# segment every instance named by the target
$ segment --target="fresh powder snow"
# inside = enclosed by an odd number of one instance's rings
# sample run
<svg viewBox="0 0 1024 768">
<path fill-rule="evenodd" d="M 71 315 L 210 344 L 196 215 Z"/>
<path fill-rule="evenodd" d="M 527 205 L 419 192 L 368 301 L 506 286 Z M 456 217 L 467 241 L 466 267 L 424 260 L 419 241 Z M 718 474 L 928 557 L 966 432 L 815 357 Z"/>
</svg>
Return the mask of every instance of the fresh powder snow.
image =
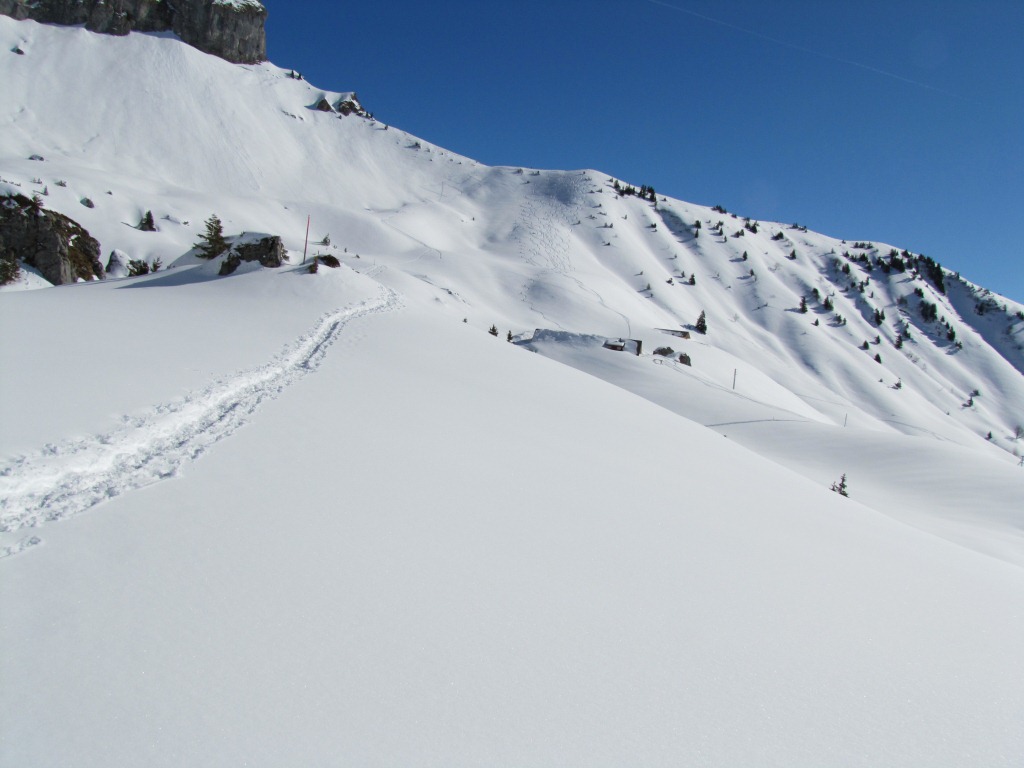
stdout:
<svg viewBox="0 0 1024 768">
<path fill-rule="evenodd" d="M 1019 766 L 1024 752 L 1024 471 L 1024 307 L 917 259 L 912 244 L 857 243 L 657 195 L 619 194 L 638 185 L 596 171 L 487 167 L 374 119 L 333 109 L 355 94 L 322 90 L 271 64 L 235 66 L 160 35 L 109 36 L 0 18 L 0 58 L 0 196 L 33 196 L 87 228 L 114 267 L 107 279 L 52 287 L 30 266 L 0 292 L 0 648 L 0 765 L 398 765 Z M 282 236 L 289 260 L 276 270 L 249 262 L 227 277 L 193 250 L 213 213 L 229 237 L 258 231 Z M 127 263 L 160 259 L 159 272 L 127 278 Z M 829 491 L 845 475 L 849 498 Z M 151 211 L 156 232 L 136 227 Z"/>
</svg>

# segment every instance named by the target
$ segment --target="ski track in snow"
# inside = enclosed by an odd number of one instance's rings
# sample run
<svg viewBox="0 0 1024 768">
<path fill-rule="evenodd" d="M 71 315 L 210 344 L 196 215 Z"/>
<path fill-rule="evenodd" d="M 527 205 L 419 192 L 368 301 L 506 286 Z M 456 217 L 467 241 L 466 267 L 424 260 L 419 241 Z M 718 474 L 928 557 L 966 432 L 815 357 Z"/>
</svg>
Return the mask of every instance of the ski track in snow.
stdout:
<svg viewBox="0 0 1024 768">
<path fill-rule="evenodd" d="M 587 194 L 600 191 L 601 187 L 585 173 L 568 176 L 564 174 L 544 176 L 533 192 L 524 198 L 520 206 L 519 216 L 510 236 L 511 241 L 517 243 L 522 258 L 528 263 L 542 270 L 542 275 L 552 275 L 573 283 L 576 288 L 593 297 L 601 307 L 622 319 L 627 339 L 632 336 L 631 322 L 628 316 L 610 306 L 601 294 L 576 276 L 570 253 L 572 227 L 581 224 L 584 216 L 583 202 Z M 520 288 L 520 299 L 554 328 L 566 331 L 562 325 L 545 314 L 530 298 L 530 291 L 540 280 L 535 278 Z"/>
<path fill-rule="evenodd" d="M 573 274 L 573 263 L 569 256 L 570 238 L 566 229 L 581 219 L 582 213 L 581 198 L 592 187 L 585 174 L 567 177 L 561 174 L 542 177 L 539 172 L 532 172 L 530 181 L 536 181 L 536 189 L 522 199 L 517 220 L 508 239 L 517 244 L 521 257 L 528 263 L 540 269 L 542 275 L 553 275 L 568 279 L 577 285 L 583 285 Z M 533 311 L 559 330 L 566 330 L 563 326 L 543 312 L 530 298 L 530 291 L 541 281 L 534 277 L 520 288 L 520 298 Z"/>
<path fill-rule="evenodd" d="M 48 445 L 37 451 L 0 464 L 0 533 L 9 533 L 74 516 L 106 500 L 177 475 L 182 465 L 201 456 L 205 451 L 243 426 L 262 404 L 319 367 L 328 350 L 351 320 L 397 309 L 401 304 L 396 292 L 382 287 L 380 297 L 325 314 L 312 331 L 288 345 L 285 350 L 270 362 L 216 382 L 177 401 L 157 406 L 139 416 L 125 416 L 121 427 L 105 434 Z M 0 559 L 15 555 L 42 542 L 35 534 L 0 548 Z"/>
</svg>

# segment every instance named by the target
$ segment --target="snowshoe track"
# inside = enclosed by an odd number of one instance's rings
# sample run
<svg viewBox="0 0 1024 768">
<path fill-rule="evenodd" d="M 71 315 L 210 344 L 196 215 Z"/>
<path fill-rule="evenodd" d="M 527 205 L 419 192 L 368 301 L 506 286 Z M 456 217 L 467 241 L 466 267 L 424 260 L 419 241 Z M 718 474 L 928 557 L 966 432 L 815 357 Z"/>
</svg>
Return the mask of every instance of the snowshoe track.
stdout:
<svg viewBox="0 0 1024 768">
<path fill-rule="evenodd" d="M 124 416 L 122 426 L 105 434 L 45 446 L 36 452 L 0 463 L 0 535 L 74 516 L 106 500 L 177 475 L 182 465 L 201 456 L 206 450 L 244 425 L 262 404 L 319 367 L 329 349 L 349 322 L 362 317 L 392 311 L 401 305 L 396 293 L 383 287 L 379 297 L 326 314 L 310 332 L 290 344 L 273 361 L 216 382 L 177 401 L 157 406 L 139 416 Z M 0 558 L 12 556 L 41 543 L 40 537 L 33 535 L 0 547 Z"/>
</svg>

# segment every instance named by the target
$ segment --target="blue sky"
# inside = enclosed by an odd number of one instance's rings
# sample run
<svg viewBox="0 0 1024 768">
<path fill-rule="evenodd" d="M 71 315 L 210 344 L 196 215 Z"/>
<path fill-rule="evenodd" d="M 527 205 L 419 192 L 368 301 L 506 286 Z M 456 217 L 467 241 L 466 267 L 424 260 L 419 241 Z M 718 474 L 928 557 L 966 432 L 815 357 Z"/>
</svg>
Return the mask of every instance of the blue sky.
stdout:
<svg viewBox="0 0 1024 768">
<path fill-rule="evenodd" d="M 853 240 L 878 240 L 926 254 L 984 286 L 1024 302 L 1024 2 L 840 2 L 724 0 L 520 0 L 510 3 L 451 0 L 441 5 L 395 0 L 385 3 L 263 0 L 269 11 L 268 49 L 274 63 L 298 69 L 314 84 L 329 90 L 355 90 L 377 118 L 487 164 L 569 169 L 591 167 L 683 200 L 724 207 L 750 218 L 800 223 L 825 234 Z"/>
</svg>

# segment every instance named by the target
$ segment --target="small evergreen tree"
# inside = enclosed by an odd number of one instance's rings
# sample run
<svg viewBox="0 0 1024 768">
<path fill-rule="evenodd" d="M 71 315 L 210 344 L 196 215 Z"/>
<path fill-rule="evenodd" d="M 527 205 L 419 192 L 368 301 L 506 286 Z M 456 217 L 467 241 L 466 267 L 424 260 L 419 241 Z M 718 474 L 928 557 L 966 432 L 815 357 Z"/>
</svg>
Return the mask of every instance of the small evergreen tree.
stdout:
<svg viewBox="0 0 1024 768">
<path fill-rule="evenodd" d="M 20 266 L 15 255 L 12 253 L 0 257 L 0 285 L 5 285 L 17 279 L 20 274 Z"/>
<path fill-rule="evenodd" d="M 145 214 L 142 217 L 137 227 L 140 231 L 155 232 L 156 228 L 153 215 L 151 211 L 147 210 Z"/>
<path fill-rule="evenodd" d="M 808 308 L 807 301 L 806 297 L 801 297 L 800 305 L 799 307 L 799 311 L 806 314 L 808 312 Z"/>
<path fill-rule="evenodd" d="M 498 334 L 498 330 L 495 325 L 494 326 L 493 323 L 488 332 L 492 335 L 496 337 Z"/>
<path fill-rule="evenodd" d="M 830 490 L 844 497 L 849 497 L 845 472 L 838 483 L 833 483 Z"/>
<path fill-rule="evenodd" d="M 707 330 L 706 313 L 702 310 L 697 320 L 695 325 L 695 329 L 698 333 L 702 334 L 706 334 Z"/>
<path fill-rule="evenodd" d="M 223 234 L 223 225 L 218 216 L 214 213 L 205 223 L 205 231 L 194 246 L 198 251 L 197 255 L 206 259 L 212 259 L 226 251 L 228 246 Z"/>
</svg>

